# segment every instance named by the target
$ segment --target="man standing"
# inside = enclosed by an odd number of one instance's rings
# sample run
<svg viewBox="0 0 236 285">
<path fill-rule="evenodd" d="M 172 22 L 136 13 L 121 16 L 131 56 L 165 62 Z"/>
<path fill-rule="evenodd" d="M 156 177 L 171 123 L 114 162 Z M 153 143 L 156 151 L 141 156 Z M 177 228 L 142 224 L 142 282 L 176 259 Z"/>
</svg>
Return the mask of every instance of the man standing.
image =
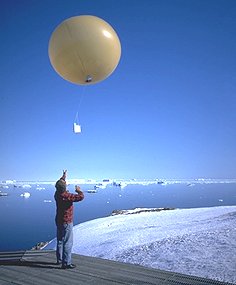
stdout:
<svg viewBox="0 0 236 285">
<path fill-rule="evenodd" d="M 75 186 L 75 190 L 78 194 L 73 194 L 68 192 L 66 188 L 66 180 L 67 170 L 63 170 L 63 175 L 56 183 L 55 188 L 56 186 L 56 191 L 54 196 L 56 203 L 56 216 L 55 220 L 57 228 L 57 248 L 56 250 L 57 264 L 62 264 L 62 269 L 70 269 L 75 268 L 75 265 L 71 263 L 71 254 L 73 243 L 73 202 L 78 202 L 84 200 L 84 195 L 79 186 Z"/>
</svg>

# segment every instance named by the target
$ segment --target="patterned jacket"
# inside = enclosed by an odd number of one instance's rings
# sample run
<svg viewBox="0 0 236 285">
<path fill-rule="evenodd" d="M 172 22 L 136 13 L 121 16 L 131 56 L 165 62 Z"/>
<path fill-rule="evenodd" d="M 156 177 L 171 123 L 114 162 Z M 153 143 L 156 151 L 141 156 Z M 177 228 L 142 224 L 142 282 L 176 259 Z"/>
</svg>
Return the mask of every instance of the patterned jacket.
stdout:
<svg viewBox="0 0 236 285">
<path fill-rule="evenodd" d="M 56 224 L 72 223 L 73 221 L 73 202 L 78 202 L 83 200 L 84 199 L 84 195 L 82 191 L 78 193 L 74 194 L 68 192 L 67 190 L 63 191 L 58 187 L 57 186 L 58 182 L 57 181 L 56 187 L 57 189 L 54 196 L 56 203 L 56 219 L 55 217 Z"/>
</svg>

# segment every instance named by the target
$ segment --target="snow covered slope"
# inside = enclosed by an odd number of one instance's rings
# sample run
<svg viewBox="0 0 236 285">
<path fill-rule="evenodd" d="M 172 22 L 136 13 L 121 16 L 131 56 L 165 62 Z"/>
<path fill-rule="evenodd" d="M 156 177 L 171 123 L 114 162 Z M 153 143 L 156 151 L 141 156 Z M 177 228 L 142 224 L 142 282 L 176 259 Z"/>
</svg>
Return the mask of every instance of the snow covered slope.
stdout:
<svg viewBox="0 0 236 285">
<path fill-rule="evenodd" d="M 90 221 L 74 226 L 74 241 L 73 252 L 79 254 L 126 262 L 139 264 L 144 266 L 167 270 L 225 281 L 236 283 L 236 206 L 219 207 L 188 209 L 182 209 L 154 212 L 146 212 L 131 215 L 131 214 L 111 216 Z M 55 249 L 56 244 L 56 240 L 52 240 L 45 249 Z"/>
</svg>

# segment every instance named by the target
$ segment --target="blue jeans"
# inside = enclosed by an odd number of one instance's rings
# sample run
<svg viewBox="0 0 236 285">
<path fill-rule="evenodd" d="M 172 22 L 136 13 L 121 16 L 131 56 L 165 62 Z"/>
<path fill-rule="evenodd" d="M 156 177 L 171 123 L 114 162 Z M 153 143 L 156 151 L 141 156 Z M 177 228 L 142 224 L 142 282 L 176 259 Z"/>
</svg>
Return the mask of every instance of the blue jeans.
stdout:
<svg viewBox="0 0 236 285">
<path fill-rule="evenodd" d="M 68 223 L 63 224 L 58 224 L 57 227 L 57 247 L 56 252 L 57 262 L 61 262 L 63 266 L 64 265 L 70 265 L 71 263 L 71 254 L 73 243 L 73 223 Z"/>
</svg>

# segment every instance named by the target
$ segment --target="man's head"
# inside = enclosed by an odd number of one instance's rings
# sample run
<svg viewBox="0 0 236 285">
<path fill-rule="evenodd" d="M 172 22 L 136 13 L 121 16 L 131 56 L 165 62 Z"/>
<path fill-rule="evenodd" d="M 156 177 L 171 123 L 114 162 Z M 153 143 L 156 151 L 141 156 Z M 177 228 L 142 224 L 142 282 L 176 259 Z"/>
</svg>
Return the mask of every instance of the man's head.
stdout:
<svg viewBox="0 0 236 285">
<path fill-rule="evenodd" d="M 57 191 L 62 192 L 66 191 L 66 183 L 63 179 L 59 179 L 56 183 L 56 185 L 55 186 Z"/>
</svg>

